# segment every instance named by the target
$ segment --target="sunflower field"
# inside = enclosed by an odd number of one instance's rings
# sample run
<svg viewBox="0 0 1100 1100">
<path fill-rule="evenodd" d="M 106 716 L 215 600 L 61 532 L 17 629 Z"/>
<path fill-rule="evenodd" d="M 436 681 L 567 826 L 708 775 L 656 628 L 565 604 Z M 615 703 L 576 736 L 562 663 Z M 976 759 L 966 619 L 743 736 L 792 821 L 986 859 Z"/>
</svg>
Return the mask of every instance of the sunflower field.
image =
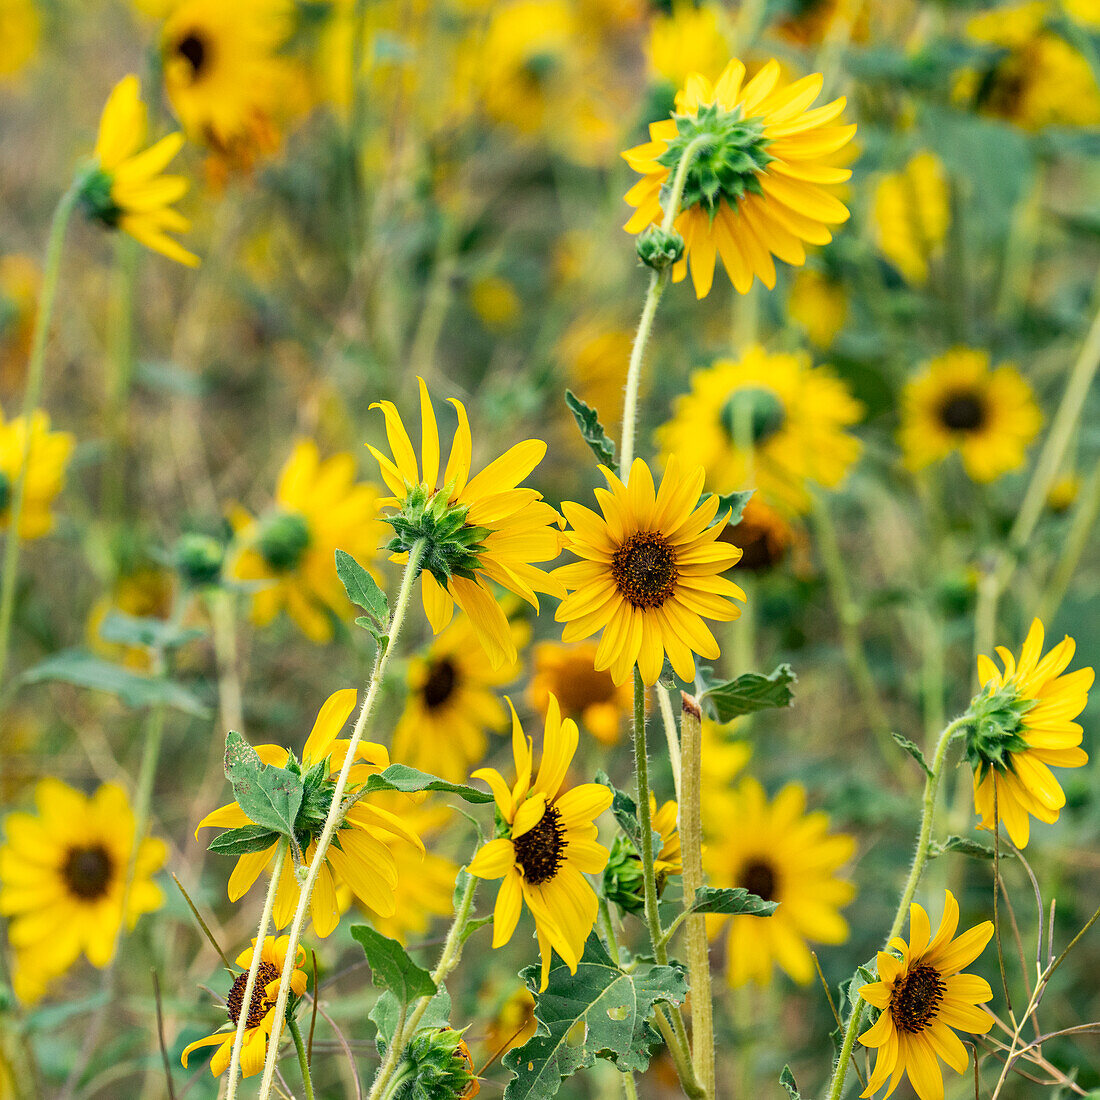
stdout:
<svg viewBox="0 0 1100 1100">
<path fill-rule="evenodd" d="M 637 1100 L 1098 1100 L 1100 1084 L 1100 707 L 1090 700 L 1100 630 L 1100 0 L 0 0 L 0 1100 L 549 1100 L 553 1097 Z"/>
</svg>

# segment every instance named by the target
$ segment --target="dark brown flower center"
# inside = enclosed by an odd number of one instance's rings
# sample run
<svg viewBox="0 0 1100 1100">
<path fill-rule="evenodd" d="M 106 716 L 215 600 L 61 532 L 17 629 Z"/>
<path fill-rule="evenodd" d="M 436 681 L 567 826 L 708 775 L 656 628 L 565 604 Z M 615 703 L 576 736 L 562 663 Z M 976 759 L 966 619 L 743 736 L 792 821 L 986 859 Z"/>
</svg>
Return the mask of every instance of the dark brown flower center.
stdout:
<svg viewBox="0 0 1100 1100">
<path fill-rule="evenodd" d="M 448 657 L 430 663 L 427 677 L 421 689 L 421 693 L 424 705 L 428 710 L 435 710 L 447 702 L 454 694 L 458 681 L 458 670 Z"/>
<path fill-rule="evenodd" d="M 972 392 L 958 392 L 947 397 L 940 406 L 939 413 L 941 423 L 950 431 L 971 432 L 981 429 L 986 422 L 986 410 L 984 402 L 979 394 Z"/>
<path fill-rule="evenodd" d="M 914 1033 L 922 1031 L 935 1016 L 943 999 L 946 987 L 939 971 L 931 965 L 919 965 L 906 971 L 895 981 L 889 1003 L 889 1011 L 897 1028 L 903 1032 Z"/>
<path fill-rule="evenodd" d="M 246 1027 L 251 1028 L 258 1027 L 266 1014 L 275 1004 L 275 999 L 268 999 L 265 992 L 267 985 L 279 977 L 279 970 L 271 963 L 265 961 L 260 964 L 246 1020 Z M 235 978 L 227 999 L 226 1007 L 230 1021 L 234 1024 L 238 1023 L 242 1011 L 245 988 L 247 984 L 247 971 Z"/>
<path fill-rule="evenodd" d="M 739 879 L 739 885 L 753 894 L 767 901 L 776 900 L 776 893 L 778 885 L 778 878 L 773 865 L 763 860 L 752 860 L 743 867 Z"/>
<path fill-rule="evenodd" d="M 678 576 L 674 551 L 666 538 L 658 532 L 638 532 L 628 537 L 614 554 L 611 566 L 612 576 L 621 595 L 636 608 L 661 607 L 675 589 Z"/>
<path fill-rule="evenodd" d="M 201 74 L 208 61 L 208 48 L 203 38 L 193 30 L 180 40 L 176 46 L 176 52 L 186 60 L 191 67 L 191 74 L 194 79 L 198 78 Z"/>
<path fill-rule="evenodd" d="M 513 839 L 516 861 L 522 869 L 527 882 L 533 885 L 540 885 L 554 878 L 563 861 L 565 847 L 564 832 L 559 813 L 555 807 L 548 804 L 540 821 L 531 829 L 518 838 Z"/>
<path fill-rule="evenodd" d="M 69 849 L 62 868 L 62 875 L 70 894 L 84 900 L 93 900 L 101 898 L 107 894 L 113 876 L 114 862 L 109 852 L 101 845 L 85 847 L 74 847 Z"/>
<path fill-rule="evenodd" d="M 762 571 L 774 567 L 782 562 L 788 550 L 788 543 L 785 531 L 743 518 L 739 524 L 725 526 L 718 540 L 742 549 L 742 556 L 736 564 L 739 570 Z"/>
</svg>

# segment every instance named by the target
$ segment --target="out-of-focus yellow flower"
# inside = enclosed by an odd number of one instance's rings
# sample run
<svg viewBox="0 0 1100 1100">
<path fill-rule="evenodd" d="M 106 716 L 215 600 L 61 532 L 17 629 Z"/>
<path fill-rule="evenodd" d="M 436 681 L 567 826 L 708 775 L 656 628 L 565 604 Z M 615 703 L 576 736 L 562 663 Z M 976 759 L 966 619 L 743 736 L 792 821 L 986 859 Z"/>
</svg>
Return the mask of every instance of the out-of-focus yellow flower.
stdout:
<svg viewBox="0 0 1100 1100">
<path fill-rule="evenodd" d="M 1080 490 L 1081 480 L 1077 475 L 1067 474 L 1057 478 L 1050 488 L 1047 494 L 1047 508 L 1056 513 L 1067 512 L 1076 500 Z"/>
<path fill-rule="evenodd" d="M 712 798 L 729 796 L 736 780 L 747 764 L 752 754 L 752 744 L 746 739 L 736 736 L 731 725 L 722 725 L 704 716 L 702 723 L 701 738 L 701 779 L 703 806 L 710 806 Z"/>
<path fill-rule="evenodd" d="M 846 384 L 825 367 L 814 367 L 805 353 L 768 353 L 759 347 L 749 349 L 739 361 L 721 360 L 691 376 L 691 392 L 677 399 L 673 418 L 657 431 L 663 455 L 675 454 L 705 466 L 707 487 L 714 492 L 727 492 L 734 488 L 758 488 L 771 503 L 789 512 L 802 514 L 811 508 L 810 482 L 829 488 L 838 485 L 861 454 L 860 442 L 846 431 L 860 419 L 863 406 L 853 398 Z"/>
<path fill-rule="evenodd" d="M 950 221 L 949 184 L 943 164 L 933 153 L 926 151 L 914 155 L 900 172 L 887 174 L 879 180 L 874 194 L 873 211 L 874 232 L 879 250 L 911 284 L 921 285 L 927 281 L 930 260 L 937 255 L 946 236 Z"/>
<path fill-rule="evenodd" d="M 992 370 L 990 353 L 982 349 L 956 348 L 928 362 L 919 374 L 907 383 L 902 398 L 902 420 L 899 436 L 906 466 L 916 472 L 947 457 L 953 450 L 958 452 L 968 475 L 976 482 L 989 482 L 1024 465 L 1026 449 L 1038 432 L 1043 420 L 1029 385 L 1014 365 L 1005 363 Z"/>
<path fill-rule="evenodd" d="M 608 670 L 596 671 L 595 666 L 597 643 L 567 645 L 542 641 L 535 647 L 533 656 L 534 668 L 528 691 L 531 706 L 540 713 L 544 713 L 551 695 L 557 697 L 565 716 L 577 720 L 581 726 L 604 744 L 613 745 L 619 740 L 623 719 L 631 710 L 633 703 L 632 686 L 628 683 L 617 686 Z"/>
<path fill-rule="evenodd" d="M 6 386 L 18 384 L 24 377 L 29 357 L 41 280 L 39 267 L 30 257 L 19 254 L 0 256 L 0 381 Z"/>
<path fill-rule="evenodd" d="M 633 332 L 593 317 L 585 317 L 573 324 L 562 337 L 557 348 L 557 358 L 562 367 L 567 386 L 588 404 L 599 412 L 601 422 L 612 434 L 621 417 L 622 398 L 633 342 Z M 582 443 L 570 416 L 569 430 L 573 439 Z"/>
<path fill-rule="evenodd" d="M 486 1038 L 486 1047 L 490 1057 L 502 1049 L 511 1049 L 524 1043 L 534 1034 L 536 1027 L 534 1012 L 534 998 L 526 985 L 520 985 L 501 1004 L 489 1021 Z"/>
<path fill-rule="evenodd" d="M 488 328 L 496 330 L 507 329 L 514 324 L 520 313 L 522 304 L 514 286 L 510 281 L 500 276 L 488 275 L 475 280 L 471 286 L 469 294 L 471 305 L 477 315 Z"/>
<path fill-rule="evenodd" d="M 30 421 L 30 443 L 18 535 L 23 540 L 39 538 L 50 533 L 55 522 L 50 507 L 64 486 L 67 465 L 75 444 L 74 436 L 67 432 L 50 430 L 50 418 L 44 410 L 35 410 Z M 21 471 L 27 434 L 27 420 L 22 415 L 6 422 L 0 409 L 0 531 L 10 526 L 10 512 L 16 484 Z"/>
<path fill-rule="evenodd" d="M 646 56 L 651 77 L 665 81 L 674 88 L 682 87 L 691 73 L 699 73 L 709 80 L 717 80 L 728 61 L 730 54 L 730 35 L 724 10 L 710 5 L 695 6 L 690 3 L 676 2 L 670 15 L 658 15 L 654 17 L 646 45 Z"/>
<path fill-rule="evenodd" d="M 40 32 L 39 16 L 33 0 L 0 0 L 0 84 L 5 83 L 19 76 L 34 57 L 38 48 Z"/>
<path fill-rule="evenodd" d="M 813 46 L 821 44 L 826 38 L 839 32 L 850 41 L 863 41 L 868 37 L 869 25 L 869 0 L 800 0 L 787 15 L 776 24 L 776 29 L 782 38 L 802 46 Z"/>
<path fill-rule="evenodd" d="M 790 523 L 780 512 L 768 505 L 759 493 L 755 493 L 744 509 L 739 523 L 725 526 L 721 540 L 740 548 L 743 552 L 737 567 L 753 571 L 763 571 L 773 568 L 783 562 L 795 541 L 795 533 Z"/>
<path fill-rule="evenodd" d="M 112 591 L 96 601 L 89 615 L 86 630 L 89 647 L 104 658 L 142 672 L 151 670 L 151 656 L 146 648 L 105 641 L 100 634 L 100 629 L 107 616 L 116 612 L 139 618 L 153 618 L 167 620 L 172 610 L 175 582 L 174 574 L 168 570 L 149 565 L 140 565 L 118 577 Z"/>
<path fill-rule="evenodd" d="M 848 318 L 848 295 L 842 283 L 831 280 L 827 275 L 807 266 L 797 272 L 792 282 L 788 300 L 788 311 L 790 318 L 803 328 L 810 342 L 819 349 L 829 349 Z"/>
</svg>

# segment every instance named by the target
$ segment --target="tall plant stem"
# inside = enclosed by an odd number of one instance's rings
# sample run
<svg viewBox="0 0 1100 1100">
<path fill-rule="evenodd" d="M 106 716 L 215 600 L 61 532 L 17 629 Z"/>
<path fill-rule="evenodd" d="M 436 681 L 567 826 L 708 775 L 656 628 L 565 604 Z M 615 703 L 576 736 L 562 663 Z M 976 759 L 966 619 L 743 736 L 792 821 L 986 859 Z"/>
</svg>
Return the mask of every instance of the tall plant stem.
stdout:
<svg viewBox="0 0 1100 1100">
<path fill-rule="evenodd" d="M 242 1000 L 242 1005 L 234 1037 L 228 1074 L 226 1100 L 235 1100 L 239 1081 L 241 1051 L 250 1008 L 262 959 L 263 946 L 271 919 L 288 846 L 285 838 L 279 842 L 274 861 L 271 878 L 257 932 Z M 294 959 L 294 953 L 287 956 Z"/>
<path fill-rule="evenodd" d="M 681 799 L 682 777 L 682 749 L 677 731 L 675 718 L 668 690 L 658 683 L 655 688 L 662 717 L 662 722 L 665 731 L 677 800 Z"/>
<path fill-rule="evenodd" d="M 929 855 L 929 847 L 937 797 L 948 747 L 955 735 L 967 725 L 970 718 L 963 716 L 948 724 L 940 735 L 931 766 L 931 775 L 926 777 L 922 805 L 922 814 L 916 848 L 908 877 L 900 898 L 893 922 L 885 940 L 886 944 L 900 934 Z M 847 1024 L 840 1052 L 827 1094 L 827 1100 L 838 1100 L 842 1096 L 845 1079 L 856 1039 L 863 1017 L 865 1002 L 860 998 L 855 1002 Z"/>
<path fill-rule="evenodd" d="M 304 881 L 301 885 L 298 904 L 290 927 L 286 958 L 283 969 L 259 1096 L 261 1100 L 268 1100 L 273 1083 L 279 1042 L 297 951 L 315 884 L 325 860 L 329 845 L 346 809 L 342 802 L 350 771 L 382 685 L 389 658 L 395 647 L 406 617 L 415 581 L 419 575 L 421 561 L 426 547 L 423 540 L 418 540 L 410 550 L 397 600 L 392 613 L 387 633 L 387 644 L 379 646 L 365 700 L 355 723 L 341 770 L 333 790 L 331 806 Z"/>
<path fill-rule="evenodd" d="M 57 291 L 66 230 L 78 198 L 78 187 L 74 184 L 61 198 L 53 215 L 47 246 L 40 302 L 36 315 L 22 408 L 25 431 L 19 469 L 12 491 L 0 587 L 0 686 L 6 678 L 19 560 L 19 529 L 24 503 L 32 437 L 31 424 L 41 397 L 46 347 Z"/>
<path fill-rule="evenodd" d="M 292 1017 L 288 1022 L 288 1026 L 295 1048 L 304 1085 L 306 1100 L 315 1100 L 314 1091 L 312 1083 L 309 1062 L 299 1027 L 296 1020 Z"/>
<path fill-rule="evenodd" d="M 637 789 L 637 808 L 641 838 L 645 917 L 656 960 L 661 965 L 667 964 L 667 946 L 663 938 L 659 915 L 654 866 L 654 858 L 651 841 L 652 827 L 646 734 L 645 703 L 645 690 L 639 669 L 635 666 L 633 672 L 634 709 L 633 740 Z"/>
</svg>

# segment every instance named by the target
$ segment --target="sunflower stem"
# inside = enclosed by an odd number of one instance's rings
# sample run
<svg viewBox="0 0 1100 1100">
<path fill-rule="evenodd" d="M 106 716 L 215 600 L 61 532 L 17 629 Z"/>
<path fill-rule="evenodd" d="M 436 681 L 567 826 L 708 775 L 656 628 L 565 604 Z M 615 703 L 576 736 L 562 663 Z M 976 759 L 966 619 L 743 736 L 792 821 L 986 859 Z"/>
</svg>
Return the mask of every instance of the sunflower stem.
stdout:
<svg viewBox="0 0 1100 1100">
<path fill-rule="evenodd" d="M 308 1059 L 305 1047 L 296 1019 L 292 1016 L 287 1022 L 288 1029 L 293 1040 L 296 1051 L 305 1089 L 306 1100 L 315 1100 Z"/>
<path fill-rule="evenodd" d="M 273 1085 L 279 1041 L 297 952 L 315 884 L 325 861 L 329 845 L 344 814 L 343 797 L 352 765 L 381 688 L 390 656 L 394 650 L 408 611 L 414 584 L 420 573 L 420 566 L 426 547 L 424 540 L 417 540 L 410 549 L 398 596 L 388 626 L 386 644 L 378 647 L 365 700 L 355 723 L 342 766 L 333 791 L 331 805 L 305 880 L 301 885 L 298 902 L 290 928 L 287 950 L 258 1100 L 268 1100 Z"/>
<path fill-rule="evenodd" d="M 667 949 L 662 932 L 659 915 L 653 852 L 651 840 L 652 830 L 645 720 L 645 690 L 639 669 L 636 664 L 633 671 L 634 703 L 634 719 L 633 740 L 635 756 L 637 791 L 637 807 L 642 844 L 641 858 L 643 871 L 645 917 L 656 960 L 661 965 L 667 964 Z"/>
<path fill-rule="evenodd" d="M 25 431 L 19 469 L 13 488 L 4 553 L 2 577 L 0 581 L 0 685 L 5 679 L 10 646 L 10 638 L 18 573 L 20 541 L 18 530 L 23 510 L 32 440 L 32 419 L 41 397 L 47 341 L 59 280 L 60 266 L 67 227 L 78 200 L 79 188 L 75 181 L 60 199 L 53 215 L 47 246 L 40 301 L 36 315 L 22 407 Z"/>
<path fill-rule="evenodd" d="M 922 804 L 922 815 L 916 848 L 908 877 L 900 898 L 891 928 L 885 939 L 886 946 L 900 934 L 928 858 L 931 834 L 938 792 L 948 746 L 957 734 L 971 722 L 970 716 L 964 715 L 948 724 L 940 735 L 931 766 L 931 774 L 926 778 Z M 852 1009 L 827 1094 L 827 1100 L 840 1100 L 858 1032 L 863 1018 L 865 1002 L 858 997 Z"/>
<path fill-rule="evenodd" d="M 682 773 L 682 749 L 677 731 L 676 724 L 669 693 L 662 685 L 657 685 L 656 690 L 669 752 L 670 760 L 677 800 L 681 799 Z"/>
<path fill-rule="evenodd" d="M 287 843 L 284 837 L 279 842 L 274 861 L 271 878 L 257 932 L 245 986 L 231 1053 L 226 1100 L 235 1100 L 239 1081 L 241 1052 L 259 969 L 261 964 L 264 944 L 273 911 L 287 850 Z M 281 989 L 289 986 L 289 975 L 280 983 Z M 287 955 L 293 960 L 297 952 Z"/>
</svg>

